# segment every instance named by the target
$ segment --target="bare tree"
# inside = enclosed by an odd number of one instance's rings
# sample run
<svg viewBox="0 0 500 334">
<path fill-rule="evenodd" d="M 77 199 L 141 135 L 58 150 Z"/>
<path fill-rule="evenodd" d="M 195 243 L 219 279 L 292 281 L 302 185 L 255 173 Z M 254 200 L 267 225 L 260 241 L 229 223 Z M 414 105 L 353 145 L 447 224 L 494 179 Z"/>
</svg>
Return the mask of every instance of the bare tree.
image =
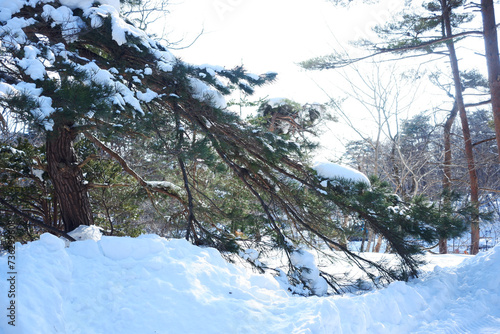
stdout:
<svg viewBox="0 0 500 334">
<path fill-rule="evenodd" d="M 395 192 L 406 198 L 416 194 L 420 189 L 419 185 L 423 177 L 414 172 L 423 168 L 429 161 L 413 158 L 411 150 L 402 151 L 399 125 L 401 116 L 407 117 L 416 98 L 419 87 L 414 85 L 408 85 L 416 74 L 415 72 L 405 73 L 398 72 L 397 64 L 393 63 L 388 66 L 384 66 L 380 63 L 372 62 L 370 67 L 371 72 L 365 71 L 354 65 L 347 70 L 339 71 L 344 83 L 341 89 L 345 96 L 341 101 L 330 96 L 331 104 L 336 112 L 336 116 L 360 137 L 358 144 L 362 151 L 368 151 L 369 157 L 365 155 L 365 165 L 358 159 L 356 168 L 368 174 L 375 175 L 381 179 L 390 181 L 395 187 Z M 383 240 L 370 230 L 366 230 L 366 250 L 380 251 Z M 412 194 L 405 194 L 405 184 L 409 182 L 413 184 Z M 391 154 L 388 160 L 386 142 L 391 142 Z M 413 88 L 408 90 L 403 89 L 405 85 Z"/>
</svg>

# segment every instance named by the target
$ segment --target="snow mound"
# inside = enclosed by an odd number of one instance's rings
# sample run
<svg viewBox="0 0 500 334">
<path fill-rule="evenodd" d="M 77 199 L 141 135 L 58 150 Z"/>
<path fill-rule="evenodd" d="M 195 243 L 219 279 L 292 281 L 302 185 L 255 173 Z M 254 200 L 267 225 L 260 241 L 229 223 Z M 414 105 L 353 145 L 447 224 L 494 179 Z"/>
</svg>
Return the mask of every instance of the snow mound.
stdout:
<svg viewBox="0 0 500 334">
<path fill-rule="evenodd" d="M 82 225 L 70 232 L 68 234 L 76 240 L 78 241 L 85 240 L 91 240 L 98 241 L 100 240 L 102 236 L 102 231 L 101 233 L 102 228 L 99 227 L 94 225 L 88 226 Z"/>
<path fill-rule="evenodd" d="M 310 289 L 311 293 L 318 296 L 323 296 L 327 294 L 328 286 L 326 280 L 320 276 L 319 268 L 317 266 L 315 258 L 312 253 L 305 249 L 301 248 L 291 253 L 290 257 L 292 264 L 301 270 L 299 279 L 306 284 L 307 288 Z"/>
<path fill-rule="evenodd" d="M 276 279 L 269 275 L 259 275 L 225 261 L 216 249 L 195 247 L 184 240 L 167 240 L 154 235 L 144 235 L 138 238 L 102 236 L 98 241 L 89 239 L 71 243 L 67 248 L 61 239 L 46 233 L 38 241 L 16 246 L 16 327 L 10 326 L 5 319 L 0 322 L 0 333 L 187 333 L 404 333 L 500 333 L 500 246 L 489 252 L 466 260 L 460 266 L 445 268 L 437 267 L 420 279 L 410 283 L 396 282 L 384 289 L 361 295 L 318 297 L 303 297 L 293 296 L 281 289 Z M 1 296 L 7 296 L 8 281 L 2 276 L 0 282 Z M 0 297 L 0 308 L 6 310 L 9 300 Z M 7 256 L 1 256 L 0 267 L 7 268 Z"/>
</svg>

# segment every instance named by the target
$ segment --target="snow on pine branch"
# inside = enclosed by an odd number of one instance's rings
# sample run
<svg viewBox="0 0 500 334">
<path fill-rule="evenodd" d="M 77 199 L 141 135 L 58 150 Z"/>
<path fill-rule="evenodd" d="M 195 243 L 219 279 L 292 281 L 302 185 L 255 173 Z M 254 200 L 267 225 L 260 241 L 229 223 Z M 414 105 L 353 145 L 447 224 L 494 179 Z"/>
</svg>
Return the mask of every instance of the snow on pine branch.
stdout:
<svg viewBox="0 0 500 334">
<path fill-rule="evenodd" d="M 163 189 L 170 192 L 178 193 L 182 192 L 182 188 L 181 188 L 174 184 L 170 182 L 166 181 L 146 181 L 146 183 L 148 187 L 157 188 Z"/>
<path fill-rule="evenodd" d="M 313 169 L 317 172 L 318 176 L 324 179 L 329 180 L 342 180 L 342 179 L 357 183 L 366 183 L 369 187 L 371 183 L 366 175 L 352 168 L 346 166 L 342 166 L 334 163 L 328 162 L 317 162 L 313 165 Z"/>
<path fill-rule="evenodd" d="M 254 85 L 260 85 L 273 80 L 276 74 L 270 72 L 260 76 L 246 73 L 241 66 L 231 70 L 207 64 L 196 66 L 181 62 L 166 48 L 148 36 L 146 32 L 134 26 L 120 16 L 118 0 L 103 0 L 98 3 L 91 0 L 61 0 L 57 1 L 43 0 L 0 0 L 0 48 L 3 54 L 3 65 L 13 68 L 3 72 L 18 71 L 16 78 L 3 78 L 0 87 L 0 95 L 5 102 L 13 96 L 26 97 L 36 105 L 29 113 L 36 122 L 48 131 L 52 130 L 54 112 L 66 107 L 52 105 L 58 102 L 50 97 L 58 90 L 43 91 L 44 83 L 51 80 L 61 85 L 63 79 L 70 80 L 89 86 L 101 86 L 110 92 L 106 102 L 110 109 L 119 112 L 130 108 L 140 115 L 144 114 L 144 103 L 170 96 L 197 100 L 219 109 L 224 109 L 228 106 L 223 95 L 228 94 L 236 87 L 244 88 L 245 92 L 252 93 Z M 151 85 L 151 82 L 165 82 L 163 75 L 170 81 L 187 82 L 187 87 L 180 89 Z M 117 50 L 128 52 L 132 61 L 124 66 L 116 54 Z M 79 114 L 96 116 L 95 110 L 88 110 Z M 96 36 L 102 36 L 105 42 L 99 42 L 91 33 L 97 30 Z M 85 79 L 77 78 L 77 73 L 84 74 Z M 109 36 L 102 35 L 108 30 L 112 31 Z M 76 121 L 83 125 L 84 117 Z M 109 41 L 114 41 L 117 45 L 108 45 Z M 185 80 L 174 77 L 183 75 Z M 110 50 L 116 50 L 109 54 L 105 54 Z M 67 72 L 69 67 L 74 73 Z M 107 30 L 103 25 L 109 25 Z"/>
<path fill-rule="evenodd" d="M 222 109 L 226 108 L 227 104 L 225 99 L 220 92 L 210 88 L 207 84 L 200 80 L 195 78 L 190 78 L 189 83 L 193 91 L 193 97 L 198 100 L 202 102 L 208 102 L 213 106 L 217 108 Z"/>
<path fill-rule="evenodd" d="M 41 96 L 42 90 L 41 88 L 37 88 L 35 84 L 32 83 L 22 82 L 12 85 L 0 82 L 0 98 L 5 98 L 14 95 L 26 95 L 31 96 L 32 100 L 36 102 L 37 107 L 30 109 L 31 114 L 36 121 L 42 124 L 46 131 L 51 131 L 54 123 L 49 117 L 54 111 L 54 109 L 52 106 L 52 99 L 49 97 Z"/>
</svg>

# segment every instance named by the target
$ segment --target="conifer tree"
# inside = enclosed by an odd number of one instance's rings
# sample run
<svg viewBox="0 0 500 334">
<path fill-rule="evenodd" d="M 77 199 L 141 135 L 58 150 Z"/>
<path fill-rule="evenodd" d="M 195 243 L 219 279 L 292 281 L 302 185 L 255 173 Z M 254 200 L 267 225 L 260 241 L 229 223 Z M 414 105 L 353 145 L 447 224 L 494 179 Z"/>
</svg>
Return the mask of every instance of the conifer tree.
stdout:
<svg viewBox="0 0 500 334">
<path fill-rule="evenodd" d="M 157 194 L 173 199 L 181 209 L 181 218 L 185 223 L 185 237 L 199 245 L 208 245 L 231 251 L 239 249 L 234 237 L 226 228 L 202 219 L 214 201 L 200 190 L 198 176 L 190 167 L 196 163 L 206 174 L 222 168 L 238 185 L 260 208 L 259 229 L 269 231 L 275 242 L 290 255 L 292 251 L 289 240 L 301 241 L 299 236 L 294 238 L 290 231 L 306 231 L 328 247 L 346 252 L 347 257 L 366 270 L 372 279 L 382 282 L 414 276 L 418 273 L 420 246 L 414 241 L 418 238 L 430 242 L 439 237 L 434 220 L 435 210 L 426 203 L 406 203 L 395 196 L 383 185 L 352 182 L 319 173 L 308 165 L 299 146 L 295 142 L 260 127 L 249 124 L 227 109 L 223 96 L 238 88 L 250 94 L 254 87 L 272 81 L 277 74 L 269 73 L 258 76 L 247 73 L 242 66 L 229 70 L 219 66 L 196 66 L 185 63 L 175 57 L 161 44 L 122 18 L 116 1 L 89 2 L 45 1 L 17 1 L 1 12 L 1 37 L 0 89 L 5 118 L 22 122 L 45 138 L 44 144 L 47 178 L 53 187 L 64 226 L 63 235 L 81 225 L 92 224 L 95 220 L 89 195 L 91 175 L 82 172 L 93 162 L 93 155 L 77 156 L 76 142 L 84 137 L 100 155 L 114 160 L 126 176 L 126 182 L 133 180 L 155 207 Z M 356 221 L 363 221 L 378 233 L 382 234 L 399 257 L 401 265 L 396 269 L 371 261 L 351 251 L 329 231 L 338 229 L 338 222 L 331 220 L 327 208 L 335 207 Z M 146 164 L 153 159 L 162 158 L 165 169 L 176 173 L 162 173 L 161 169 L 147 172 L 126 160 L 114 141 L 130 146 L 141 141 L 148 144 L 141 163 Z M 42 228 L 47 228 L 25 204 L 17 202 L 12 194 L 2 191 L 0 198 L 2 212 L 13 213 Z M 158 180 L 159 175 L 170 178 Z M 124 182 L 118 178 L 111 181 Z"/>
</svg>

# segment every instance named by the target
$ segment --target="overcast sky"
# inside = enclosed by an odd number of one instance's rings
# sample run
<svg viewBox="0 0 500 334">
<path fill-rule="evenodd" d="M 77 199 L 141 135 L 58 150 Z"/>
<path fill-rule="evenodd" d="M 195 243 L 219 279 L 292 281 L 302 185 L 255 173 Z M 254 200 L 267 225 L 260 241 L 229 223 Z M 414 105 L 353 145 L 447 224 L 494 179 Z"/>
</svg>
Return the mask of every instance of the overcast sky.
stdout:
<svg viewBox="0 0 500 334">
<path fill-rule="evenodd" d="M 329 102 L 328 94 L 335 96 L 342 91 L 335 86 L 341 85 L 333 71 L 311 72 L 302 70 L 296 63 L 307 59 L 332 53 L 335 48 L 348 47 L 349 41 L 373 37 L 370 27 L 386 22 L 401 1 L 397 0 L 385 0 L 385 5 L 359 5 L 349 8 L 339 7 L 326 0 L 173 0 L 168 18 L 169 40 L 185 39 L 182 44 L 189 44 L 202 31 L 204 32 L 193 45 L 183 50 L 172 50 L 173 53 L 189 63 L 220 65 L 229 68 L 243 64 L 248 71 L 258 74 L 270 71 L 279 73 L 276 82 L 258 90 L 255 95 L 260 98 L 269 97 L 284 97 L 303 103 L 317 102 L 322 103 Z M 357 139 L 355 134 L 346 132 L 347 126 L 339 124 L 329 124 L 322 142 L 327 147 L 324 156 L 334 156 L 342 152 L 345 141 L 342 137 L 347 136 Z M 353 118 L 359 116 L 360 108 L 350 111 Z"/>
<path fill-rule="evenodd" d="M 328 101 L 328 94 L 334 97 L 342 96 L 342 90 L 348 88 L 335 71 L 307 72 L 301 69 L 296 64 L 301 61 L 331 53 L 334 49 L 348 48 L 351 56 L 363 51 L 349 47 L 349 42 L 362 38 L 373 39 L 371 27 L 389 21 L 393 13 L 397 12 L 403 1 L 397 0 L 382 0 L 377 4 L 366 5 L 359 0 L 357 5 L 349 8 L 335 6 L 327 0 L 172 0 L 168 17 L 168 40 L 184 39 L 181 45 L 187 45 L 203 32 L 192 46 L 182 50 L 171 50 L 175 55 L 190 63 L 220 65 L 229 68 L 243 64 L 248 71 L 257 74 L 273 71 L 278 73 L 278 81 L 256 91 L 256 97 L 282 97 L 291 99 L 301 103 L 316 102 L 324 103 Z M 332 150 L 340 151 L 345 140 L 334 140 L 333 137 L 350 136 L 354 139 L 358 139 L 354 133 L 346 134 L 346 125 L 334 124 L 329 128 L 330 136 L 324 143 L 328 143 Z M 425 103 L 441 103 L 432 94 L 441 94 L 435 87 L 423 97 Z M 351 105 L 348 109 L 349 118 L 362 117 L 363 107 Z M 420 58 L 406 63 L 401 67 L 410 67 L 419 62 Z M 425 109 L 432 110 L 433 106 L 420 106 L 414 109 L 419 112 Z M 368 76 L 372 70 L 368 63 L 364 69 Z M 365 126 L 368 132 L 371 126 Z"/>
<path fill-rule="evenodd" d="M 224 66 L 230 68 L 243 63 L 247 70 L 257 74 L 272 71 L 278 73 L 278 81 L 273 85 L 265 88 L 260 94 L 268 94 L 272 97 L 284 97 L 291 98 L 303 103 L 310 102 L 323 102 L 328 99 L 310 78 L 317 80 L 328 75 L 302 71 L 295 63 L 311 58 L 330 53 L 339 43 L 346 45 L 347 41 L 367 36 L 370 26 L 387 20 L 388 7 L 362 5 L 362 8 L 350 9 L 335 6 L 326 0 L 177 0 L 170 6 L 169 25 L 170 32 L 169 37 L 173 41 L 184 37 L 184 43 L 190 43 L 202 30 L 203 33 L 193 45 L 184 50 L 172 51 L 187 62 L 199 64 L 205 63 Z"/>
</svg>

